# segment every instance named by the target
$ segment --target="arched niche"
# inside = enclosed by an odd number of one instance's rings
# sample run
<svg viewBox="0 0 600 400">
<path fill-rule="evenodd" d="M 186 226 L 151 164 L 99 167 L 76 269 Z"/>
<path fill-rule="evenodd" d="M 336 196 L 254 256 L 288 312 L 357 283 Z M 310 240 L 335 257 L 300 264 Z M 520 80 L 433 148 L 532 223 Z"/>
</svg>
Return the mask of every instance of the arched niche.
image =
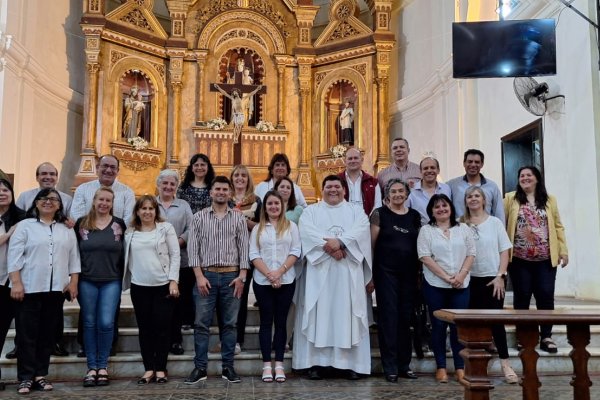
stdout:
<svg viewBox="0 0 600 400">
<path fill-rule="evenodd" d="M 354 98 L 354 146 L 363 149 L 367 146 L 370 146 L 371 139 L 369 130 L 365 129 L 365 122 L 372 111 L 369 107 L 369 102 L 367 96 L 371 95 L 367 89 L 364 77 L 354 69 L 349 67 L 343 67 L 328 73 L 326 77 L 322 80 L 315 93 L 315 97 L 318 101 L 314 106 L 316 115 L 318 115 L 317 127 L 319 134 L 317 150 L 319 154 L 327 153 L 331 145 L 331 138 L 328 126 L 331 122 L 329 114 L 328 103 L 331 99 L 331 91 L 341 84 L 351 87 Z"/>
<path fill-rule="evenodd" d="M 218 82 L 223 83 L 234 83 L 234 75 L 238 66 L 238 62 L 242 61 L 244 65 L 244 69 L 248 71 L 248 76 L 251 81 L 242 83 L 256 85 L 265 83 L 265 78 L 266 72 L 263 58 L 252 48 L 241 46 L 226 49 L 225 45 L 220 49 L 221 55 L 219 58 L 218 71 Z M 262 96 L 256 93 L 251 100 L 252 114 L 247 122 L 249 126 L 255 126 L 263 117 L 264 106 Z M 218 114 L 227 121 L 231 121 L 231 100 L 224 96 L 220 96 L 218 107 Z"/>
<path fill-rule="evenodd" d="M 347 104 L 349 104 L 353 110 L 353 115 L 355 116 L 360 114 L 359 104 L 357 104 L 358 96 L 358 90 L 352 81 L 345 79 L 341 79 L 334 82 L 330 85 L 325 93 L 325 138 L 327 147 L 329 148 L 338 144 L 348 145 L 342 128 L 341 115 Z M 354 122 L 351 126 L 355 134 L 359 133 Z M 355 140 L 352 140 L 352 146 Z"/>
<path fill-rule="evenodd" d="M 123 141 L 122 133 L 123 113 L 123 91 L 124 87 L 127 83 L 127 76 L 131 76 L 134 72 L 143 76 L 148 83 L 148 89 L 152 91 L 152 95 L 151 108 L 149 112 L 151 116 L 150 127 L 150 147 L 166 150 L 167 136 L 163 133 L 167 132 L 166 103 L 166 88 L 164 83 L 164 79 L 151 64 L 144 60 L 136 57 L 124 57 L 114 64 L 110 70 L 108 76 L 107 88 L 109 92 L 105 94 L 107 99 L 111 99 L 112 111 L 111 141 Z M 165 114 L 161 116 L 160 111 L 161 109 Z M 159 132 L 163 132 L 160 136 Z"/>
<path fill-rule="evenodd" d="M 152 114 L 152 105 L 155 97 L 155 90 L 151 81 L 143 71 L 133 69 L 127 71 L 119 78 L 119 91 L 121 94 L 121 132 L 119 138 L 124 141 L 137 137 L 141 137 L 150 143 L 152 142 L 152 119 L 157 117 Z"/>
</svg>

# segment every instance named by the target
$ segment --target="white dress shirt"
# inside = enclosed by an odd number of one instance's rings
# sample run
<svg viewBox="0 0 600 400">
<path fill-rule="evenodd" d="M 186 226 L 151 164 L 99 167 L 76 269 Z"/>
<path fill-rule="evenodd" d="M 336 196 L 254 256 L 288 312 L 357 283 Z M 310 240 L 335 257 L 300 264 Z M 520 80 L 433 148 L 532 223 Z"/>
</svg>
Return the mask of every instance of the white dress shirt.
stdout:
<svg viewBox="0 0 600 400">
<path fill-rule="evenodd" d="M 300 258 L 301 252 L 301 243 L 298 228 L 296 224 L 290 221 L 290 228 L 278 239 L 275 228 L 271 223 L 267 223 L 259 238 L 260 248 L 257 243 L 258 223 L 253 229 L 250 238 L 250 248 L 249 255 L 251 261 L 260 258 L 270 270 L 276 270 L 281 267 L 289 255 L 293 255 Z M 293 282 L 295 278 L 295 270 L 292 265 L 288 265 L 287 270 L 281 278 L 281 284 L 289 284 Z M 255 267 L 253 277 L 257 285 L 271 285 L 267 278 Z"/>
<path fill-rule="evenodd" d="M 32 293 L 56 291 L 62 292 L 69 283 L 69 274 L 78 274 L 81 270 L 80 259 L 75 231 L 66 227 L 63 223 L 53 223 L 49 225 L 34 218 L 29 218 L 20 222 L 11 237 L 7 256 L 8 260 L 8 273 L 19 271 L 26 295 Z"/>
<path fill-rule="evenodd" d="M 135 202 L 135 196 L 133 191 L 127 186 L 115 180 L 111 187 L 115 195 L 113 203 L 113 215 L 122 219 L 128 226 L 131 222 L 131 219 Z M 87 182 L 78 186 L 74 194 L 70 215 L 72 219 L 76 220 L 84 216 L 90 211 L 95 193 L 102 186 L 98 180 Z"/>
</svg>

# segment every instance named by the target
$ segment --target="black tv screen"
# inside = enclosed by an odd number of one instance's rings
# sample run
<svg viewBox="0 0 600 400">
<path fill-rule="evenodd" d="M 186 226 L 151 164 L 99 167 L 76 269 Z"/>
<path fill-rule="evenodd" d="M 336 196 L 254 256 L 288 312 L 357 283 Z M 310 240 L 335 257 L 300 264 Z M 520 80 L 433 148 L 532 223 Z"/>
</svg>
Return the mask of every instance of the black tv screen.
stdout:
<svg viewBox="0 0 600 400">
<path fill-rule="evenodd" d="M 453 52 L 453 78 L 483 78 L 556 75 L 556 52 L 555 21 L 551 19 L 533 19 L 531 20 L 514 20 L 453 23 L 452 30 Z"/>
</svg>

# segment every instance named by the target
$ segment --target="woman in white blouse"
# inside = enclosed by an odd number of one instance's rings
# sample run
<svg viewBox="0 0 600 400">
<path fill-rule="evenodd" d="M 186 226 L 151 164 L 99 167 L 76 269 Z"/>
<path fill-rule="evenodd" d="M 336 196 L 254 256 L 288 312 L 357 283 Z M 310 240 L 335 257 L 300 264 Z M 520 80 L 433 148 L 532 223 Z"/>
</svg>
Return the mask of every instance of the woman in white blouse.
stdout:
<svg viewBox="0 0 600 400">
<path fill-rule="evenodd" d="M 512 245 L 505 229 L 503 222 L 494 216 L 489 215 L 485 210 L 486 200 L 484 191 L 478 186 L 470 186 L 465 192 L 465 215 L 460 219 L 472 229 L 476 245 L 477 256 L 471 269 L 470 296 L 470 309 L 503 309 L 505 293 L 505 283 L 507 275 L 508 259 L 508 253 Z M 510 365 L 505 328 L 504 325 L 492 325 L 492 331 L 493 339 L 497 349 L 506 383 L 514 384 L 518 383 L 518 377 Z"/>
<path fill-rule="evenodd" d="M 424 272 L 423 293 L 429 309 L 432 326 L 431 343 L 437 367 L 436 376 L 437 381 L 441 383 L 448 383 L 446 368 L 446 333 L 448 324 L 434 317 L 434 311 L 445 308 L 452 309 L 466 309 L 469 305 L 469 273 L 474 261 L 476 250 L 473 235 L 469 227 L 456 221 L 456 213 L 451 200 L 445 194 L 433 194 L 426 208 L 430 223 L 421 228 L 417 242 L 418 255 L 424 266 Z M 455 325 L 450 325 L 450 340 L 456 377 L 459 382 L 464 379 L 464 361 L 458 353 L 465 347 L 459 344 Z"/>
<path fill-rule="evenodd" d="M 301 245 L 298 228 L 296 224 L 286 219 L 283 199 L 277 191 L 268 191 L 264 198 L 261 216 L 259 224 L 253 228 L 250 238 L 250 259 L 255 267 L 253 278 L 253 288 L 258 302 L 260 318 L 259 340 L 263 361 L 263 369 L 262 378 L 263 382 L 273 382 L 273 377 L 271 359 L 271 350 L 275 350 L 275 380 L 280 383 L 286 380 L 283 363 L 286 340 L 286 320 L 295 290 L 295 272 L 293 265 L 300 256 L 301 252 Z M 272 337 L 272 325 L 276 330 Z"/>
<path fill-rule="evenodd" d="M 156 197 L 145 195 L 137 199 L 133 212 L 133 219 L 125 234 L 125 275 L 123 285 L 123 291 L 131 287 L 131 297 L 139 330 L 139 341 L 145 372 L 137 383 L 143 385 L 155 381 L 159 384 L 167 383 L 167 358 L 170 346 L 170 328 L 174 307 L 173 299 L 179 297 L 178 285 L 180 262 L 180 252 L 178 238 L 172 225 L 161 218 Z"/>
<path fill-rule="evenodd" d="M 64 299 L 63 295 L 71 300 L 77 297 L 78 278 L 81 268 L 75 232 L 64 224 L 67 219 L 63 212 L 63 207 L 60 195 L 55 189 L 43 189 L 35 196 L 32 207 L 28 211 L 28 219 L 21 221 L 17 226 L 10 240 L 8 252 L 8 271 L 11 284 L 11 297 L 16 303 L 16 315 L 17 345 L 17 376 L 20 382 L 18 389 L 18 394 L 28 394 L 32 388 L 44 391 L 53 390 L 53 386 L 46 378 L 54 341 L 54 336 L 47 334 L 56 330 Z"/>
</svg>

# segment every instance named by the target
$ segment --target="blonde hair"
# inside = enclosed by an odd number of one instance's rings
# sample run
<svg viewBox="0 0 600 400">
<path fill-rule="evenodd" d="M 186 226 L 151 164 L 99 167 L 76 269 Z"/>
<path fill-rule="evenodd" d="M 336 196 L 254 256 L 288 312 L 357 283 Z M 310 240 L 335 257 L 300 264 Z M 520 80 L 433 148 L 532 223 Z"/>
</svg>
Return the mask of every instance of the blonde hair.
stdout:
<svg viewBox="0 0 600 400">
<path fill-rule="evenodd" d="M 233 186 L 233 175 L 238 171 L 245 172 L 245 173 L 247 177 L 247 184 L 246 191 L 244 195 L 244 200 L 254 198 L 254 186 L 252 178 L 248 169 L 245 165 L 235 165 L 232 170 L 230 176 L 230 180 Z"/>
<path fill-rule="evenodd" d="M 101 186 L 95 193 L 93 198 L 92 205 L 89 212 L 82 218 L 79 226 L 84 229 L 90 231 L 99 229 L 96 226 L 96 219 L 97 215 L 94 203 L 101 192 L 109 192 L 112 196 L 112 201 L 114 206 L 114 199 L 115 195 L 113 190 L 109 187 Z M 112 217 L 114 207 L 111 206 L 109 213 Z"/>
<path fill-rule="evenodd" d="M 464 197 L 464 201 L 465 211 L 464 215 L 459 219 L 460 221 L 470 225 L 471 223 L 471 213 L 469 208 L 467 204 L 467 197 L 474 192 L 479 192 L 482 197 L 483 203 L 483 208 L 485 212 L 486 200 L 487 202 L 485 193 L 481 187 L 477 186 L 471 186 L 466 189 Z"/>
<path fill-rule="evenodd" d="M 275 197 L 280 200 L 281 207 L 281 211 L 276 224 L 275 229 L 277 238 L 281 238 L 283 234 L 289 230 L 290 226 L 290 221 L 286 218 L 285 213 L 285 206 L 283 200 L 281 196 L 278 192 L 274 190 L 270 190 L 265 194 L 262 205 L 262 211 L 260 216 L 260 220 L 258 225 L 256 238 L 257 246 L 260 250 L 260 237 L 262 232 L 265 228 L 267 223 L 269 222 L 268 217 L 266 210 L 267 199 L 270 197 Z"/>
</svg>

